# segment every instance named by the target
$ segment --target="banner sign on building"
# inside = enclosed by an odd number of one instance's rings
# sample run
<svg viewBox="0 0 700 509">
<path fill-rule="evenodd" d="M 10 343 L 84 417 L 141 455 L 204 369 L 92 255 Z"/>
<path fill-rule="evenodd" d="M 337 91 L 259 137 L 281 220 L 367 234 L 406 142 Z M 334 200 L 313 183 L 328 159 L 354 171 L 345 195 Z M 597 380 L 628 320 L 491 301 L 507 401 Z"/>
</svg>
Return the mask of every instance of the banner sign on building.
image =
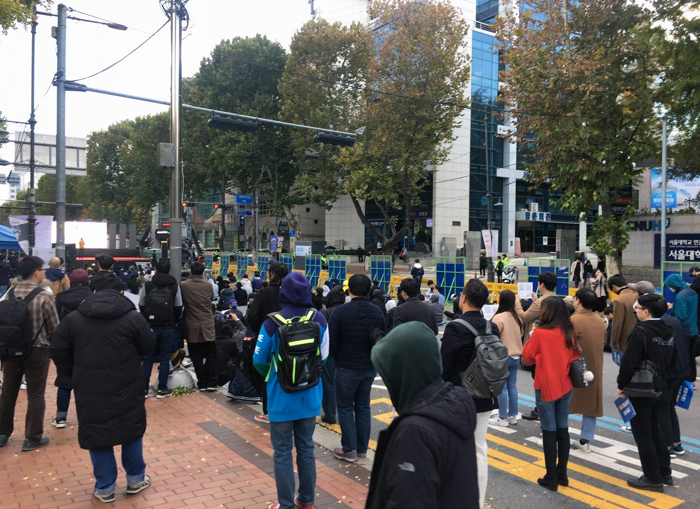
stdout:
<svg viewBox="0 0 700 509">
<path fill-rule="evenodd" d="M 700 234 L 687 234 L 666 234 L 666 249 L 665 255 L 666 261 L 687 262 L 700 261 Z"/>
<path fill-rule="evenodd" d="M 696 178 L 692 180 L 683 180 L 676 178 L 671 178 L 667 176 L 667 185 L 666 194 L 667 208 L 677 211 L 690 208 L 692 201 L 697 200 L 700 190 L 700 178 Z M 662 170 L 659 168 L 651 168 L 651 209 L 660 209 L 662 205 Z"/>
<path fill-rule="evenodd" d="M 47 215 L 37 215 L 35 218 L 35 250 L 40 251 L 52 249 L 51 233 L 53 216 Z M 10 225 L 17 240 L 23 252 L 28 254 L 29 250 L 29 238 L 28 215 L 13 215 L 9 217 Z"/>
<path fill-rule="evenodd" d="M 499 230 L 482 230 L 482 236 L 485 248 L 486 256 L 494 258 L 498 256 L 498 250 Z"/>
</svg>

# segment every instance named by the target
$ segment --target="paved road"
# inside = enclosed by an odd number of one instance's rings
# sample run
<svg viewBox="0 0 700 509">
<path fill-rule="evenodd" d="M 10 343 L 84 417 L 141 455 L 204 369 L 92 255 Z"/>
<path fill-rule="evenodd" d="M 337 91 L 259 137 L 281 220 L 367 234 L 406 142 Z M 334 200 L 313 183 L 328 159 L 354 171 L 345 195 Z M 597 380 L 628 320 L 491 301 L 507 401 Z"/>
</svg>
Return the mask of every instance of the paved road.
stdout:
<svg viewBox="0 0 700 509">
<path fill-rule="evenodd" d="M 616 397 L 616 379 L 618 368 L 612 361 L 610 354 L 606 354 L 604 373 L 605 416 L 598 420 L 597 435 L 588 455 L 572 448 L 569 469 L 571 485 L 554 494 L 536 485 L 536 479 L 544 474 L 543 451 L 536 443 L 540 435 L 539 423 L 520 419 L 517 425 L 506 428 L 490 426 L 488 437 L 489 451 L 489 482 L 486 499 L 489 506 L 495 509 L 548 508 L 565 509 L 581 509 L 591 507 L 602 509 L 640 509 L 647 507 L 663 509 L 700 507 L 700 483 L 697 476 L 700 466 L 700 427 L 698 423 L 698 402 L 694 403 L 689 411 L 678 409 L 686 455 L 671 461 L 676 485 L 662 494 L 634 490 L 627 486 L 626 479 L 642 475 L 634 438 L 620 429 L 622 422 L 613 402 Z M 394 415 L 388 392 L 378 376 L 372 390 L 372 449 L 380 431 L 388 426 Z M 518 381 L 520 411 L 527 414 L 535 405 L 532 377 L 528 372 L 520 371 Z M 572 438 L 578 438 L 581 424 L 581 416 L 571 416 L 569 424 Z"/>
</svg>

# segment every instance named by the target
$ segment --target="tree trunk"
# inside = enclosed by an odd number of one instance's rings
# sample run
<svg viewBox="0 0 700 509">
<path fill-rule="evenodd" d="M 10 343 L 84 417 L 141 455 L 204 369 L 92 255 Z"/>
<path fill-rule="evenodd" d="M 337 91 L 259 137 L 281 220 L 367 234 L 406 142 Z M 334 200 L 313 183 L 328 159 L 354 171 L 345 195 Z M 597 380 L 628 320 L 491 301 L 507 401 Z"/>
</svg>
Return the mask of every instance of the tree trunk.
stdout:
<svg viewBox="0 0 700 509">
<path fill-rule="evenodd" d="M 621 269 L 621 259 L 620 252 L 618 248 L 618 236 L 616 228 L 609 228 L 605 233 L 605 238 L 611 249 L 610 251 L 606 252 L 606 272 L 608 276 L 619 274 Z M 609 220 L 613 218 L 612 207 L 610 200 L 606 200 L 601 204 L 602 212 L 602 216 L 605 220 Z"/>
<path fill-rule="evenodd" d="M 368 220 L 360 205 L 358 200 L 351 194 L 350 197 L 355 208 L 357 214 L 364 226 L 369 229 L 372 234 L 378 238 L 379 238 L 385 251 L 392 248 L 395 243 L 403 237 L 408 227 L 408 222 L 404 221 L 404 226 L 389 238 L 388 238 L 373 225 Z M 410 206 L 408 215 L 410 217 Z"/>
</svg>

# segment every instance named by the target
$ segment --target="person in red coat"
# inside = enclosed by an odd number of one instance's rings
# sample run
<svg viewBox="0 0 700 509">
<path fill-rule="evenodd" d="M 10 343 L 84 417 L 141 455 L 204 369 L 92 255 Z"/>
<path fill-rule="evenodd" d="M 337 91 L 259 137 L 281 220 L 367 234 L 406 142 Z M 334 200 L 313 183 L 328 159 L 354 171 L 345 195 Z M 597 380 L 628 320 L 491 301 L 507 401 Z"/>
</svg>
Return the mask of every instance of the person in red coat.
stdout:
<svg viewBox="0 0 700 509">
<path fill-rule="evenodd" d="M 543 436 L 546 472 L 545 477 L 537 480 L 540 485 L 556 492 L 559 484 L 568 486 L 567 468 L 570 445 L 568 426 L 569 405 L 573 394 L 573 386 L 569 376 L 570 362 L 579 358 L 575 344 L 573 327 L 564 302 L 558 298 L 549 298 L 542 302 L 540 324 L 523 348 L 522 360 L 529 365 L 536 365 L 534 384 L 536 391 L 536 400 Z"/>
</svg>

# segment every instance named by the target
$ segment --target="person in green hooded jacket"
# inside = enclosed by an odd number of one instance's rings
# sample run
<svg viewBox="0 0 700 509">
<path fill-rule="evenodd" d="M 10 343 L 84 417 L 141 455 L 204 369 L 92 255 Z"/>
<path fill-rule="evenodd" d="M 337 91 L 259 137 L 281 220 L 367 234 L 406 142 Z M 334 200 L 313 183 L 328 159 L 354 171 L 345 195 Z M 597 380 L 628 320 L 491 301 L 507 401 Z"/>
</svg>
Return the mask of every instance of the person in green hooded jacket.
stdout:
<svg viewBox="0 0 700 509">
<path fill-rule="evenodd" d="M 474 509 L 478 507 L 479 495 L 474 434 L 476 423 L 476 410 L 474 402 L 466 390 L 443 380 L 441 356 L 433 331 L 421 322 L 410 322 L 397 326 L 373 347 L 370 360 L 383 379 L 398 415 L 389 428 L 380 432 L 365 509 L 380 509 L 411 507 L 439 508 L 456 507 Z"/>
</svg>

